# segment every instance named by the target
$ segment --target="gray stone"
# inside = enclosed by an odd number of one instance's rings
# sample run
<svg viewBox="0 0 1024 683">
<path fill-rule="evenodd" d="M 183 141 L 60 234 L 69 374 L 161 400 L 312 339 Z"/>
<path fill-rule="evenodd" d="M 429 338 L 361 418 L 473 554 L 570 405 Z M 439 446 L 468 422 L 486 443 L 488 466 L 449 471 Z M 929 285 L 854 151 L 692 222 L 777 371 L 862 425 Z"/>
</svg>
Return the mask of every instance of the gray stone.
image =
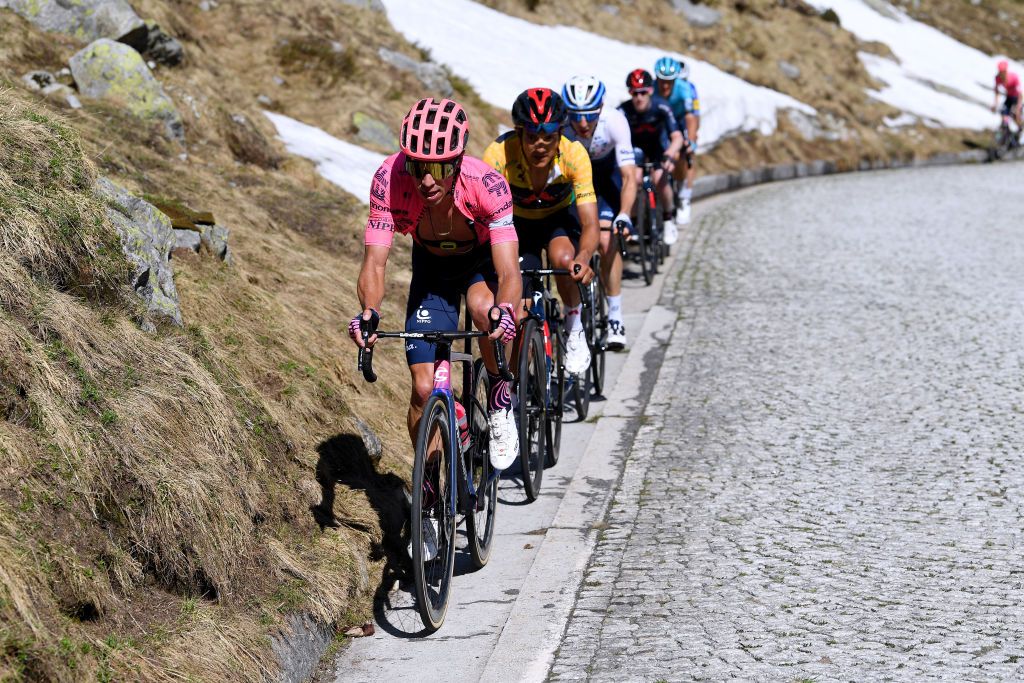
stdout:
<svg viewBox="0 0 1024 683">
<path fill-rule="evenodd" d="M 104 177 L 99 177 L 95 187 L 95 193 L 107 203 L 107 215 L 118 231 L 124 253 L 133 267 L 132 286 L 138 296 L 145 302 L 150 313 L 170 320 L 182 326 L 182 318 L 173 276 L 173 269 L 169 261 L 171 250 L 175 245 L 176 237 L 169 218 L 149 203 L 137 197 Z"/>
<path fill-rule="evenodd" d="M 419 62 L 399 52 L 393 51 L 382 47 L 377 51 L 381 59 L 398 69 L 404 71 L 414 73 L 425 87 L 439 94 L 443 97 L 450 97 L 454 94 L 454 90 L 443 67 L 433 62 Z"/>
<path fill-rule="evenodd" d="M 368 9 L 377 12 L 384 13 L 386 10 L 382 0 L 341 0 L 342 3 L 347 5 L 364 9 Z"/>
<path fill-rule="evenodd" d="M 201 245 L 201 237 L 200 233 L 192 230 L 184 229 L 174 229 L 175 243 L 173 250 L 174 252 L 183 251 L 188 251 L 198 253 Z"/>
<path fill-rule="evenodd" d="M 202 242 L 217 258 L 230 264 L 232 259 L 228 243 L 230 231 L 226 226 L 216 225 L 200 225 Z"/>
<path fill-rule="evenodd" d="M 52 98 L 72 109 L 81 109 L 82 105 L 74 91 L 69 87 L 60 83 L 54 83 L 42 89 L 42 94 L 48 98 Z"/>
<path fill-rule="evenodd" d="M 778 60 L 778 66 L 783 75 L 792 80 L 800 79 L 801 71 L 799 67 L 785 60 Z"/>
<path fill-rule="evenodd" d="M 687 0 L 671 0 L 671 4 L 677 13 L 683 15 L 691 25 L 700 28 L 709 28 L 718 24 L 721 20 L 722 16 L 721 12 L 704 5 L 695 4 Z"/>
<path fill-rule="evenodd" d="M 27 73 L 22 76 L 22 81 L 29 89 L 36 91 L 40 91 L 58 82 L 57 79 L 51 72 L 43 70 L 36 70 Z"/>
<path fill-rule="evenodd" d="M 350 418 L 351 425 L 350 429 L 360 434 L 368 455 L 373 462 L 378 462 L 382 456 L 383 450 L 382 442 L 379 437 L 370 426 L 359 417 L 354 416 Z"/>
<path fill-rule="evenodd" d="M 71 72 L 81 94 L 92 99 L 107 99 L 118 103 L 140 119 L 162 121 L 167 137 L 180 141 L 184 140 L 184 126 L 180 115 L 170 97 L 166 95 L 160 82 L 154 77 L 138 52 L 128 45 L 107 39 L 99 39 L 75 54 L 70 61 Z"/>
<path fill-rule="evenodd" d="M 399 141 L 392 129 L 386 124 L 362 112 L 355 112 L 352 117 L 352 124 L 357 129 L 356 137 L 358 141 L 381 149 L 390 153 L 399 150 Z"/>
<path fill-rule="evenodd" d="M 156 23 L 147 23 L 148 32 L 144 51 L 145 55 L 157 63 L 168 66 L 177 66 L 184 60 L 184 49 L 179 41 L 165 32 Z"/>
<path fill-rule="evenodd" d="M 6 6 L 43 30 L 71 35 L 83 41 L 93 41 L 100 38 L 110 38 L 135 44 L 144 39 L 146 32 L 146 25 L 125 0 L 6 0 Z"/>
<path fill-rule="evenodd" d="M 600 6 L 601 11 L 613 16 L 617 16 L 619 13 L 619 8 L 614 5 L 605 4 Z"/>
<path fill-rule="evenodd" d="M 290 614 L 287 619 L 287 628 L 271 639 L 272 650 L 280 666 L 281 673 L 277 679 L 278 683 L 304 683 L 312 678 L 323 654 L 333 639 L 335 629 L 329 625 L 324 624 L 310 615 Z"/>
</svg>

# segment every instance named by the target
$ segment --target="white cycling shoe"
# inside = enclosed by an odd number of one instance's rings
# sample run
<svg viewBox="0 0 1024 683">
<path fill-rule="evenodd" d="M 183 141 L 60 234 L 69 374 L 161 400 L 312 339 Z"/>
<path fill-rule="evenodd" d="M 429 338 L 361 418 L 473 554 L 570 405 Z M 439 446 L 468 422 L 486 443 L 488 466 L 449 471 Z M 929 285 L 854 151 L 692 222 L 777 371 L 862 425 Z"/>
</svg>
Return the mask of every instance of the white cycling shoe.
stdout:
<svg viewBox="0 0 1024 683">
<path fill-rule="evenodd" d="M 609 330 L 607 338 L 607 349 L 611 351 L 620 351 L 624 349 L 626 344 L 626 337 L 623 322 L 613 319 L 609 321 Z"/>
<path fill-rule="evenodd" d="M 591 353 L 586 339 L 584 330 L 581 328 L 576 331 L 570 331 L 567 336 L 567 349 L 565 363 L 566 371 L 571 374 L 576 375 L 581 375 L 589 369 L 591 361 Z"/>
<path fill-rule="evenodd" d="M 685 225 L 690 223 L 691 219 L 691 206 L 689 201 L 684 200 L 677 210 L 676 219 L 679 224 Z"/>
<path fill-rule="evenodd" d="M 675 221 L 670 219 L 664 221 L 663 226 L 663 232 L 664 230 L 663 238 L 664 244 L 670 246 L 676 243 L 678 239 L 678 229 Z"/>
<path fill-rule="evenodd" d="M 518 458 L 519 452 L 518 430 L 512 408 L 494 410 L 489 413 L 488 420 L 490 428 L 489 449 L 491 466 L 497 470 L 505 470 Z"/>
<path fill-rule="evenodd" d="M 438 521 L 433 518 L 425 518 L 422 520 L 423 526 L 423 562 L 429 562 L 435 559 L 438 554 L 438 545 L 437 541 L 438 535 Z M 411 539 L 406 549 L 411 560 L 413 556 L 413 547 Z"/>
</svg>

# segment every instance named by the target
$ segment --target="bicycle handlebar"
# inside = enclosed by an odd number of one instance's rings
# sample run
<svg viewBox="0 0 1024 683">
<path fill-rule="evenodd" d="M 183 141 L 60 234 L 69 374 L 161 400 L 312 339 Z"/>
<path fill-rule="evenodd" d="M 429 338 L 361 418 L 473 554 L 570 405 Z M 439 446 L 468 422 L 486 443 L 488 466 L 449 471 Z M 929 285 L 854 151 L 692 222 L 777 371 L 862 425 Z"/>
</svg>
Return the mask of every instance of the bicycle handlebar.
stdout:
<svg viewBox="0 0 1024 683">
<path fill-rule="evenodd" d="M 504 380 L 510 382 L 514 380 L 514 376 L 508 369 L 503 346 L 499 339 L 492 340 L 494 354 L 496 362 L 498 374 Z M 491 332 L 493 332 L 498 328 L 501 315 L 501 309 L 493 306 L 489 314 Z M 494 317 L 494 312 L 498 312 L 498 318 Z"/>
<path fill-rule="evenodd" d="M 490 335 L 486 332 L 478 331 L 446 331 L 412 332 L 403 331 L 381 332 L 376 331 L 376 320 L 361 320 L 360 329 L 364 345 L 370 337 L 376 334 L 378 338 L 419 339 L 432 343 L 450 345 L 459 340 L 486 337 Z M 369 346 L 359 347 L 357 367 L 366 381 L 372 383 L 378 379 L 372 367 L 373 347 Z M 513 376 L 507 369 L 500 340 L 494 340 L 496 356 L 498 360 L 499 373 L 506 379 L 511 380 Z"/>
</svg>

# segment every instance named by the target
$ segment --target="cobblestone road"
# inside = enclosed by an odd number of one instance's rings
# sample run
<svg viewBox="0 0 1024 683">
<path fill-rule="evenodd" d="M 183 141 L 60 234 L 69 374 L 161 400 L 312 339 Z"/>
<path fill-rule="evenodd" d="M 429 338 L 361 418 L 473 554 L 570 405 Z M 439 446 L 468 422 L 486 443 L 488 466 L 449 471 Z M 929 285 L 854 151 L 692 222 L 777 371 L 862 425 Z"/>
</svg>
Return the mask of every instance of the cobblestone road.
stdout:
<svg viewBox="0 0 1024 683">
<path fill-rule="evenodd" d="M 1024 203 L 1019 164 L 845 176 L 765 187 L 710 214 L 677 246 L 687 252 L 674 287 L 667 283 L 662 303 L 676 307 L 680 316 L 656 386 L 550 674 L 553 680 L 838 680 L 1024 680 L 1024 456 L 1024 232 L 1017 208 L 999 209 Z"/>
</svg>

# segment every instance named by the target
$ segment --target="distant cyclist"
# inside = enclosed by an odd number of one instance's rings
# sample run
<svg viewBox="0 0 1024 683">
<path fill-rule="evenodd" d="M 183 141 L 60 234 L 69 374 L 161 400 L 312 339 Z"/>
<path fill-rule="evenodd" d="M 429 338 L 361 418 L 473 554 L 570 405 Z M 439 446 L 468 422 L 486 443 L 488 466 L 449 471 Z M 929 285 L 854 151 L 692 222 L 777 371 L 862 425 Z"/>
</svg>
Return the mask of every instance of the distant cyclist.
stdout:
<svg viewBox="0 0 1024 683">
<path fill-rule="evenodd" d="M 522 299 L 518 255 L 518 242 L 512 217 L 510 189 L 504 178 L 478 159 L 465 155 L 470 123 L 463 108 L 452 100 L 422 99 L 414 105 L 402 122 L 399 152 L 387 157 L 373 177 L 362 267 L 358 278 L 357 293 L 363 311 L 350 322 L 349 334 L 358 346 L 363 346 L 359 320 L 379 319 L 379 309 L 385 293 L 385 272 L 394 232 L 413 236 L 412 271 L 405 325 L 407 331 L 458 331 L 461 296 L 466 295 L 468 314 L 478 330 L 489 331 L 491 309 L 500 309 L 499 328 L 489 336 L 509 344 L 515 337 L 514 304 Z M 480 350 L 490 378 L 489 413 L 491 462 L 497 470 L 507 468 L 518 456 L 518 434 L 511 408 L 510 384 L 500 377 L 491 344 L 481 340 Z M 412 340 L 405 349 L 412 380 L 412 392 L 408 414 L 408 429 L 414 445 L 422 412 L 433 387 L 435 344 Z M 377 340 L 370 336 L 369 346 Z"/>
<path fill-rule="evenodd" d="M 997 110 L 998 101 L 1001 89 L 1005 96 L 1002 109 L 1002 115 L 1011 116 L 1018 128 L 1017 135 L 1019 139 L 1021 131 L 1021 85 L 1018 75 L 1009 71 L 1009 65 L 1006 60 L 998 62 L 994 88 L 994 102 L 992 106 L 993 113 Z"/>
<path fill-rule="evenodd" d="M 684 144 L 684 139 L 672 109 L 664 99 L 654 94 L 654 77 L 644 69 L 636 69 L 627 75 L 626 84 L 632 98 L 619 106 L 629 122 L 633 144 L 645 159 L 659 165 L 653 170 L 653 180 L 663 199 L 664 242 L 669 245 L 674 244 L 678 236 L 675 220 L 675 200 L 666 173 L 672 173 L 677 164 Z"/>
<path fill-rule="evenodd" d="M 515 227 L 519 237 L 519 249 L 523 268 L 540 268 L 542 253 L 546 248 L 550 267 L 573 269 L 578 265 L 580 272 L 555 278 L 560 298 L 565 305 L 567 330 L 566 371 L 579 376 L 589 369 L 591 357 L 581 319 L 581 303 L 579 290 L 572 280 L 588 283 L 594 275 L 588 264 L 599 243 L 598 215 L 589 156 L 581 143 L 571 141 L 560 133 L 568 112 L 560 95 L 547 88 L 529 88 L 516 98 L 511 112 L 515 129 L 502 135 L 489 145 L 483 156 L 484 161 L 503 175 L 511 187 Z M 569 208 L 575 203 L 579 220 Z"/>
<path fill-rule="evenodd" d="M 655 65 L 655 72 L 658 94 L 667 100 L 683 130 L 686 146 L 681 159 L 686 161 L 677 165 L 672 174 L 677 182 L 678 211 L 677 219 L 680 224 L 690 223 L 692 191 L 695 175 L 695 163 L 700 116 L 700 103 L 696 88 L 689 80 L 689 66 L 669 56 L 664 56 Z"/>
<path fill-rule="evenodd" d="M 588 149 L 592 165 L 594 186 L 596 191 L 601 232 L 601 268 L 606 294 L 609 324 L 607 347 L 615 352 L 625 347 L 626 338 L 621 305 L 621 288 L 623 269 L 622 257 L 611 232 L 621 230 L 628 232 L 633 227 L 628 213 L 635 201 L 637 186 L 634 151 L 628 122 L 620 109 L 604 107 L 605 85 L 594 76 L 574 76 L 563 86 L 562 95 L 569 112 L 570 136 Z"/>
</svg>

